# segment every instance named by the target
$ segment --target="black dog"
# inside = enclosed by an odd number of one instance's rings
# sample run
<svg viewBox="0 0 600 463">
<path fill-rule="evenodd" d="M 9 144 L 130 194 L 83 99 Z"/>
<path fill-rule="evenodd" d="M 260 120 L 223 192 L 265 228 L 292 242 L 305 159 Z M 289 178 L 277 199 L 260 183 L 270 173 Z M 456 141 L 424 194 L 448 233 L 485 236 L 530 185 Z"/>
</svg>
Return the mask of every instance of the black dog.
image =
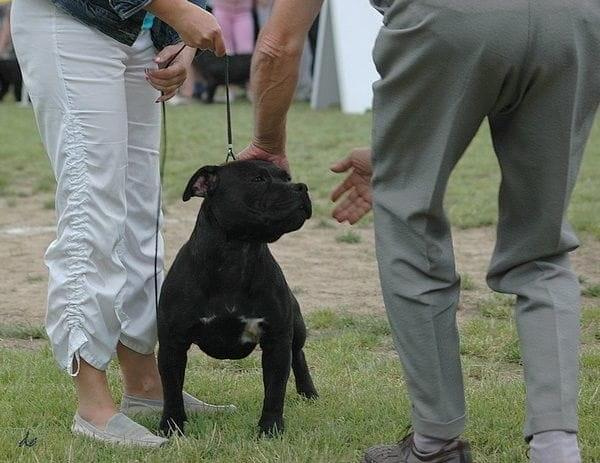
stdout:
<svg viewBox="0 0 600 463">
<path fill-rule="evenodd" d="M 311 215 L 311 205 L 305 184 L 291 183 L 289 174 L 270 163 L 262 161 L 238 161 L 220 166 L 205 166 L 191 177 L 183 196 L 184 202 L 195 196 L 205 197 L 189 241 L 181 248 L 163 284 L 158 313 L 159 354 L 158 361 L 163 385 L 165 402 L 160 428 L 164 432 L 182 431 L 186 418 L 182 395 L 188 348 L 195 343 L 207 354 L 218 359 L 239 359 L 247 357 L 259 343 L 262 350 L 263 379 L 265 394 L 259 426 L 261 434 L 271 435 L 283 430 L 283 410 L 286 385 L 292 367 L 298 393 L 307 398 L 314 398 L 318 396 L 312 381 L 303 351 L 306 335 L 306 329 L 298 304 L 266 243 L 274 242 L 286 233 L 298 230 Z"/>
<path fill-rule="evenodd" d="M 16 59 L 0 59 L 0 101 L 2 101 L 5 96 L 9 91 L 12 86 L 13 90 L 15 101 L 21 101 L 22 85 L 22 75 L 18 63 Z"/>
<path fill-rule="evenodd" d="M 213 103 L 216 91 L 219 85 L 225 85 L 226 81 L 226 59 L 217 57 L 213 53 L 207 52 L 200 52 L 196 57 L 194 61 L 194 68 L 201 76 L 204 80 L 206 85 L 206 90 L 203 101 L 207 103 Z M 230 83 L 233 85 L 245 86 L 250 78 L 250 73 L 252 54 L 244 54 L 242 55 L 233 55 L 228 57 L 229 63 L 229 73 Z"/>
</svg>

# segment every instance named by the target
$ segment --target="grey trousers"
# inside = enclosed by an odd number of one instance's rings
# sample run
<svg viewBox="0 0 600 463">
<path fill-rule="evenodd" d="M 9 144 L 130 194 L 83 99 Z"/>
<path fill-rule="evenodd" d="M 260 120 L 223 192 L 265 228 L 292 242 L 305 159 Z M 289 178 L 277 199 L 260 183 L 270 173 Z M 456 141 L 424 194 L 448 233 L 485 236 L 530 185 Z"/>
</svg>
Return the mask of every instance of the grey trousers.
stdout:
<svg viewBox="0 0 600 463">
<path fill-rule="evenodd" d="M 486 117 L 489 121 L 495 149 L 502 173 L 496 246 L 489 270 L 488 283 L 495 291 L 517 295 L 516 319 L 524 364 L 527 395 L 526 437 L 547 430 L 577 431 L 577 414 L 580 290 L 577 277 L 571 269 L 568 254 L 579 245 L 565 214 L 600 97 L 600 3 L 589 0 L 391 0 L 383 2 L 384 25 L 375 44 L 374 59 L 381 78 L 374 86 L 374 207 L 377 252 L 383 295 L 395 342 L 404 368 L 413 407 L 412 418 L 415 431 L 445 440 L 459 435 L 465 427 L 465 406 L 455 313 L 459 296 L 459 277 L 456 272 L 449 224 L 442 205 L 449 175 Z"/>
</svg>

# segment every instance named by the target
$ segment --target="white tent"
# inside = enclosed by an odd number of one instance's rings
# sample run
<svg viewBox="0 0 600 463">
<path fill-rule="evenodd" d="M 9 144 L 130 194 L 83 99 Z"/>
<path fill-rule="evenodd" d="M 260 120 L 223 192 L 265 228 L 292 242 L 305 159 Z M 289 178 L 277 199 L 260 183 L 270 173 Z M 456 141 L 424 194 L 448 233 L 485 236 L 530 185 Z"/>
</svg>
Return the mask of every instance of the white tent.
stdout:
<svg viewBox="0 0 600 463">
<path fill-rule="evenodd" d="M 317 109 L 339 104 L 344 113 L 363 113 L 372 107 L 372 83 L 379 78 L 372 60 L 372 49 L 377 35 L 382 23 L 382 16 L 370 4 L 367 0 L 326 0 L 321 13 L 316 55 L 311 106 Z"/>
</svg>

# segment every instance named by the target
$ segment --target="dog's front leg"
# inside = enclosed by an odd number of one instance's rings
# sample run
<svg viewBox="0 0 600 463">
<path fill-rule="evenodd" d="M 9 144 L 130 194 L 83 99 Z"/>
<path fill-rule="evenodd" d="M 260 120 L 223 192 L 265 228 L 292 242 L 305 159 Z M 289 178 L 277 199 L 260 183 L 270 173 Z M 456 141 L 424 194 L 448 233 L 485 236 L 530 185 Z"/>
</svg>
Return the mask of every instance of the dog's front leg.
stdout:
<svg viewBox="0 0 600 463">
<path fill-rule="evenodd" d="M 291 346 L 288 338 L 281 341 L 261 342 L 264 391 L 264 399 L 262 413 L 259 423 L 260 435 L 273 436 L 283 431 L 284 427 L 283 412 L 285 394 L 287 382 L 290 374 L 291 356 Z"/>
<path fill-rule="evenodd" d="M 187 362 L 187 351 L 190 346 L 176 346 L 165 343 L 159 343 L 158 363 L 161 380 L 163 386 L 164 404 L 162 418 L 160 424 L 160 430 L 167 435 L 174 433 L 183 434 L 186 417 L 182 393 L 185 375 L 185 370 Z"/>
</svg>

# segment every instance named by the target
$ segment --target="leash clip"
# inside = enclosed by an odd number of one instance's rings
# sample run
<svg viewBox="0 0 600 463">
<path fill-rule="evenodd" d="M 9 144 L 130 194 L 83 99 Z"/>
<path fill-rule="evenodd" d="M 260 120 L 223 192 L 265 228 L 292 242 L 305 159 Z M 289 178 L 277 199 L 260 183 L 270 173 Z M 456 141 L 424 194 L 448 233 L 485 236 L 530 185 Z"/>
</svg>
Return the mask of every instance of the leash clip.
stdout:
<svg viewBox="0 0 600 463">
<path fill-rule="evenodd" d="M 227 154 L 225 162 L 228 163 L 230 160 L 235 161 L 236 159 L 236 157 L 233 151 L 233 149 L 232 145 L 229 145 L 227 150 Z"/>
</svg>

